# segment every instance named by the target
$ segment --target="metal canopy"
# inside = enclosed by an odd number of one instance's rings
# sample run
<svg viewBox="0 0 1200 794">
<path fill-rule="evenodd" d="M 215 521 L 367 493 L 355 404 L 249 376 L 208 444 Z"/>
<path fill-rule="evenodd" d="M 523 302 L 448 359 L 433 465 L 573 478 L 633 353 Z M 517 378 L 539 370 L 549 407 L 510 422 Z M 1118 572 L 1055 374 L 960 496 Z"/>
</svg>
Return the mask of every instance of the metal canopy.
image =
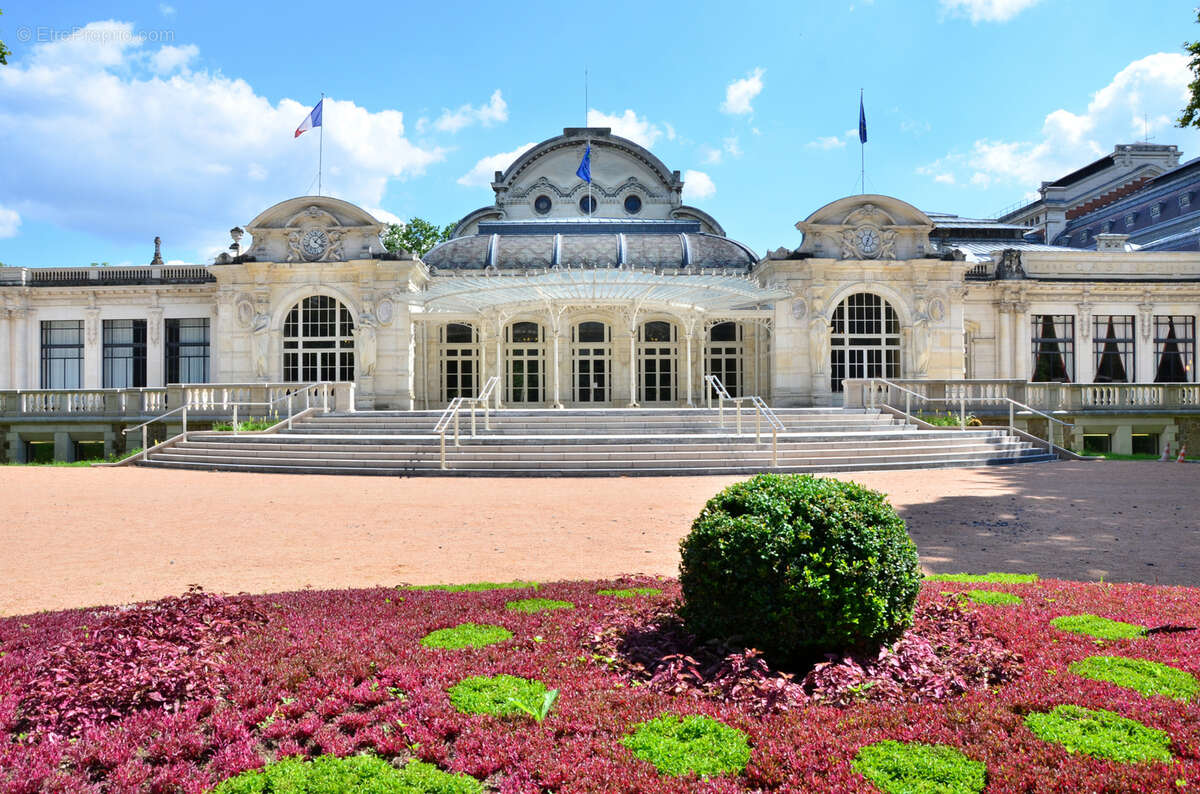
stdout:
<svg viewBox="0 0 1200 794">
<path fill-rule="evenodd" d="M 749 277 L 715 274 L 664 274 L 645 271 L 609 269 L 562 269 L 535 274 L 435 276 L 426 290 L 406 295 L 405 300 L 429 313 L 468 313 L 522 306 L 601 305 L 630 305 L 636 308 L 656 306 L 703 312 L 715 312 L 754 308 L 793 296 L 789 290 L 765 288 Z"/>
</svg>

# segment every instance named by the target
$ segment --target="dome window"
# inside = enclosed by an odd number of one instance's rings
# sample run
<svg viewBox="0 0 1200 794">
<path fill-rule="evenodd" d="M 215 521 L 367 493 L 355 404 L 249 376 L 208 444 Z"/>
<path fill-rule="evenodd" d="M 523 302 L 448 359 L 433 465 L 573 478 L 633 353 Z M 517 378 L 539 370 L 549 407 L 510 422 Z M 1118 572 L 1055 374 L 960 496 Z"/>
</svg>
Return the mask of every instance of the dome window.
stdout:
<svg viewBox="0 0 1200 794">
<path fill-rule="evenodd" d="M 534 201 L 533 206 L 536 213 L 540 215 L 545 215 L 549 213 L 552 207 L 552 201 L 547 195 L 539 195 Z"/>
<path fill-rule="evenodd" d="M 642 209 L 642 201 L 639 196 L 632 194 L 626 197 L 624 201 L 624 208 L 628 214 L 637 214 Z"/>
<path fill-rule="evenodd" d="M 579 202 L 580 210 L 587 215 L 594 213 L 597 207 L 597 202 L 592 196 L 588 195 L 581 198 Z"/>
</svg>

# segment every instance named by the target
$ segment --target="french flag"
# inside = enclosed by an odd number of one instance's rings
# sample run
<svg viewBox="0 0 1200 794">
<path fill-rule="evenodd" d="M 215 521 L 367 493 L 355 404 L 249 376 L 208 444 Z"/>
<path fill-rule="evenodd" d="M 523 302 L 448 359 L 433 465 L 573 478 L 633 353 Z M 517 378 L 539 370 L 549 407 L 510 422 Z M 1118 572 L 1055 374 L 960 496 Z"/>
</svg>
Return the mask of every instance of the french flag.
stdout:
<svg viewBox="0 0 1200 794">
<path fill-rule="evenodd" d="M 295 130 L 294 137 L 298 137 L 303 133 L 316 127 L 322 126 L 323 97 Z"/>
</svg>

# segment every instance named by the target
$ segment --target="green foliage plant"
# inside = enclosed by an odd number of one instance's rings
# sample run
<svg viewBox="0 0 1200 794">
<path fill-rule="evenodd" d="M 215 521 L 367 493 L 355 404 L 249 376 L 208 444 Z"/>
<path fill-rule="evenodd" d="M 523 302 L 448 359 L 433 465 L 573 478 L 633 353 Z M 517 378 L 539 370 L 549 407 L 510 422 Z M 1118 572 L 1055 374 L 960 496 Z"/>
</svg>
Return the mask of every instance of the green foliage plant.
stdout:
<svg viewBox="0 0 1200 794">
<path fill-rule="evenodd" d="M 970 759 L 957 749 L 949 746 L 887 740 L 864 746 L 856 755 L 851 767 L 886 794 L 975 794 L 984 790 L 987 774 L 985 764 Z"/>
<path fill-rule="evenodd" d="M 853 483 L 809 476 L 763 474 L 730 486 L 709 500 L 681 543 L 682 616 L 690 630 L 702 638 L 733 640 L 758 649 L 776 666 L 796 668 L 827 652 L 856 648 L 873 649 L 898 637 L 910 624 L 921 578 L 916 549 L 901 519 L 882 494 Z"/>
<path fill-rule="evenodd" d="M 1064 631 L 1085 635 L 1104 640 L 1133 639 L 1145 636 L 1146 627 L 1140 625 L 1122 622 L 1090 614 L 1077 614 L 1079 615 L 1062 616 L 1051 620 L 1051 624 L 1054 628 Z"/>
<path fill-rule="evenodd" d="M 1069 668 L 1072 673 L 1090 679 L 1104 681 L 1132 689 L 1145 696 L 1160 695 L 1188 703 L 1200 690 L 1200 683 L 1192 674 L 1178 668 L 1144 659 L 1097 655 L 1072 663 Z"/>
<path fill-rule="evenodd" d="M 974 602 L 987 605 L 1015 605 L 1023 603 L 1023 598 L 1014 594 L 1001 591 L 989 590 L 970 590 L 965 593 L 965 596 Z"/>
<path fill-rule="evenodd" d="M 671 714 L 663 715 L 638 726 L 620 742 L 638 758 L 653 764 L 660 773 L 672 776 L 680 776 L 692 773 L 703 776 L 742 772 L 750 759 L 750 747 L 745 733 L 711 718 L 699 715 L 681 717 Z"/>
<path fill-rule="evenodd" d="M 607 589 L 599 590 L 597 594 L 602 595 L 625 599 L 630 599 L 641 596 L 652 596 L 661 594 L 661 589 L 646 587 L 635 587 L 637 588 L 613 589 Z"/>
<path fill-rule="evenodd" d="M 544 718 L 557 699 L 557 690 L 549 690 L 542 682 L 505 674 L 490 677 L 476 676 L 467 678 L 449 688 L 448 693 L 452 704 L 461 713 L 490 715 L 500 717 L 532 716 L 539 721 Z"/>
<path fill-rule="evenodd" d="M 927 581 L 939 582 L 962 583 L 1020 584 L 1036 583 L 1040 578 L 1035 574 L 1027 574 L 990 572 L 983 574 L 953 573 L 949 574 L 932 574 L 925 577 Z"/>
<path fill-rule="evenodd" d="M 506 610 L 524 613 L 534 613 L 551 610 L 566 609 L 574 609 L 574 604 L 568 601 L 539 598 L 531 598 L 506 602 Z"/>
<path fill-rule="evenodd" d="M 320 756 L 310 761 L 290 757 L 268 765 L 262 769 L 247 771 L 223 782 L 213 789 L 212 794 L 331 794 L 335 792 L 370 794 L 482 794 L 484 788 L 479 781 L 466 775 L 447 773 L 430 764 L 414 760 L 399 769 L 375 756 L 363 755 L 347 757 Z"/>
<path fill-rule="evenodd" d="M 1188 65 L 1192 79 L 1188 86 L 1188 103 L 1182 111 L 1176 123 L 1178 127 L 1185 128 L 1191 126 L 1200 127 L 1200 41 L 1185 42 L 1183 46 L 1190 59 Z M 1200 23 L 1200 8 L 1197 12 L 1197 22 Z"/>
<path fill-rule="evenodd" d="M 476 648 L 499 643 L 512 638 L 513 634 L 503 626 L 469 623 L 437 630 L 424 636 L 420 642 L 424 647 L 443 649 L 458 650 L 470 647 Z"/>
<path fill-rule="evenodd" d="M 465 592 L 478 592 L 509 589 L 538 589 L 537 582 L 519 581 L 505 582 L 481 582 L 458 584 L 410 585 L 401 585 L 402 589 L 418 591 Z"/>
<path fill-rule="evenodd" d="M 1071 753 L 1081 753 L 1122 763 L 1167 762 L 1173 760 L 1169 750 L 1170 740 L 1166 733 L 1104 709 L 1088 709 L 1073 705 L 1060 705 L 1048 712 L 1032 712 L 1025 717 L 1025 724 L 1038 738 L 1064 746 Z"/>
<path fill-rule="evenodd" d="M 406 251 L 417 257 L 421 257 L 439 243 L 450 239 L 456 224 L 450 224 L 442 227 L 418 217 L 413 217 L 405 224 L 389 224 L 382 236 L 382 241 L 386 250 L 392 253 Z"/>
</svg>

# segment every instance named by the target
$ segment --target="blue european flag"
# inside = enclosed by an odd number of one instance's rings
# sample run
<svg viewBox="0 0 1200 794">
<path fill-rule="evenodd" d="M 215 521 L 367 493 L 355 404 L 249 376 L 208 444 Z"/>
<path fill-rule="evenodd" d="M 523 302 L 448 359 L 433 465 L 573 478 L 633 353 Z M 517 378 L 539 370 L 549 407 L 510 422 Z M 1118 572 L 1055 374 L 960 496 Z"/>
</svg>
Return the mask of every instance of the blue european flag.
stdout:
<svg viewBox="0 0 1200 794">
<path fill-rule="evenodd" d="M 861 144 L 865 144 L 868 140 L 864 106 L 862 97 L 860 94 L 860 108 L 859 127 L 858 131 Z"/>
<path fill-rule="evenodd" d="M 576 173 L 579 178 L 590 184 L 591 180 L 590 167 L 590 144 L 588 144 L 581 162 Z"/>
</svg>

